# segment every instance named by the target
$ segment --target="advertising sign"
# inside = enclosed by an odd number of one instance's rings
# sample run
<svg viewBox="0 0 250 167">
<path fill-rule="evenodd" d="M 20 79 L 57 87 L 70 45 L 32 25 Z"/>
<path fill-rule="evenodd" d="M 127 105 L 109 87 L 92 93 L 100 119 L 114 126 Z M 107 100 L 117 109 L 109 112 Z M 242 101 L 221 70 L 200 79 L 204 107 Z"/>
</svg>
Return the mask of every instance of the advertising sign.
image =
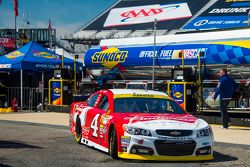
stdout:
<svg viewBox="0 0 250 167">
<path fill-rule="evenodd" d="M 142 30 L 153 29 L 154 25 L 153 23 L 156 18 L 157 22 L 157 30 L 163 30 L 178 29 L 183 27 L 191 17 L 195 15 L 201 8 L 209 2 L 209 0 L 163 0 L 123 0 L 118 2 L 106 11 L 100 15 L 91 22 L 84 27 L 83 30 L 110 30 L 114 29 L 117 30 Z"/>
<path fill-rule="evenodd" d="M 127 25 L 137 24 L 144 23 L 154 22 L 155 18 L 158 21 L 170 20 L 174 20 L 182 18 L 188 18 L 192 16 L 192 15 L 187 3 L 178 3 L 174 4 L 162 5 L 159 4 L 143 6 L 130 7 L 120 8 L 115 8 L 111 10 L 104 24 L 104 27 L 109 27 Z"/>
<path fill-rule="evenodd" d="M 119 65 L 123 67 L 144 66 L 153 66 L 153 61 L 154 55 L 156 55 L 155 62 L 155 66 L 169 66 L 182 65 L 182 57 L 180 57 L 180 51 L 184 56 L 184 65 L 197 65 L 198 61 L 198 56 L 202 51 L 205 55 L 200 59 L 208 64 L 232 64 L 236 65 L 245 64 L 250 64 L 250 40 L 234 40 L 232 41 L 226 41 L 206 43 L 198 44 L 200 43 L 188 44 L 171 45 L 161 46 L 156 46 L 156 51 L 154 54 L 154 47 L 146 45 L 146 46 L 117 47 L 113 47 L 105 49 L 99 47 L 90 49 L 86 52 L 84 60 L 85 66 L 88 68 L 94 68 L 105 67 L 111 69 L 119 64 Z"/>
<path fill-rule="evenodd" d="M 15 48 L 15 39 L 14 38 L 10 38 L 0 37 L 0 46 L 2 46 L 8 48 Z"/>
<path fill-rule="evenodd" d="M 171 85 L 171 96 L 174 100 L 180 104 L 180 106 L 184 108 L 184 84 L 175 84 Z"/>
<path fill-rule="evenodd" d="M 181 45 L 177 46 L 167 46 L 169 47 L 161 46 L 156 46 L 156 54 L 154 54 L 154 50 L 153 46 L 132 47 L 120 48 L 113 47 L 105 50 L 97 49 L 89 49 L 85 56 L 84 62 L 86 67 L 106 67 L 111 69 L 118 64 L 122 65 L 123 67 L 132 66 L 152 66 L 153 62 L 154 55 L 157 55 L 156 61 L 156 65 L 176 65 L 181 64 L 182 58 L 178 56 L 180 52 L 184 53 L 184 56 L 186 64 L 197 64 L 198 56 L 200 52 L 207 53 L 207 46 L 203 45 Z"/>
<path fill-rule="evenodd" d="M 52 82 L 52 104 L 55 105 L 62 105 L 62 101 L 61 92 L 62 91 L 61 86 L 61 82 L 57 81 L 53 81 L 55 82 Z"/>
<path fill-rule="evenodd" d="M 248 26 L 248 18 L 249 18 L 248 14 L 250 10 L 250 1 L 237 1 L 219 0 L 213 5 L 204 12 L 198 17 L 196 18 L 184 27 L 184 29 L 203 29 L 220 28 L 224 28 L 241 27 Z"/>
</svg>

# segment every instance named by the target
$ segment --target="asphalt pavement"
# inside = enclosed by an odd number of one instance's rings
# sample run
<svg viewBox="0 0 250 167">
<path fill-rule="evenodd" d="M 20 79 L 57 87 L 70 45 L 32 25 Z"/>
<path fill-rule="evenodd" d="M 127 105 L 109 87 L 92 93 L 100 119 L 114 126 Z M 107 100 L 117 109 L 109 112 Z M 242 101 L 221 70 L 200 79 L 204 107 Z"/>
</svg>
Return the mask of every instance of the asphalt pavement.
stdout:
<svg viewBox="0 0 250 167">
<path fill-rule="evenodd" d="M 20 113 L 0 114 L 0 125 L 1 129 L 0 140 L 0 166 L 3 167 L 59 167 L 77 167 L 81 166 L 88 167 L 88 166 L 95 167 L 102 166 L 111 167 L 115 166 L 124 167 L 129 167 L 133 166 L 142 167 L 167 166 L 172 167 L 186 166 L 190 167 L 203 166 L 209 167 L 218 166 L 249 166 L 250 162 L 249 156 L 250 154 L 250 144 L 241 144 L 247 141 L 243 140 L 237 143 L 236 138 L 228 134 L 232 134 L 243 138 L 249 135 L 250 129 L 238 127 L 233 127 L 227 130 L 218 129 L 218 125 L 212 125 L 215 133 L 215 141 L 214 154 L 215 158 L 213 161 L 197 162 L 152 162 L 144 161 L 122 160 L 114 160 L 107 154 L 84 145 L 77 144 L 74 138 L 68 129 L 68 114 L 64 113 L 57 113 L 49 112 L 47 113 Z M 218 141 L 218 137 L 220 137 L 217 133 L 222 133 L 220 139 L 225 142 Z"/>
<path fill-rule="evenodd" d="M 67 113 L 44 112 L 20 112 L 18 113 L 4 113 L 6 114 L 1 113 L 0 116 L 0 120 L 8 120 L 12 121 L 29 122 L 45 124 L 54 125 L 68 126 L 69 122 L 69 114 Z M 250 127 L 231 126 L 227 129 L 222 129 L 221 130 L 220 125 L 211 125 L 212 128 L 214 133 L 214 137 L 216 142 L 222 142 L 226 143 L 241 144 L 250 145 Z"/>
</svg>

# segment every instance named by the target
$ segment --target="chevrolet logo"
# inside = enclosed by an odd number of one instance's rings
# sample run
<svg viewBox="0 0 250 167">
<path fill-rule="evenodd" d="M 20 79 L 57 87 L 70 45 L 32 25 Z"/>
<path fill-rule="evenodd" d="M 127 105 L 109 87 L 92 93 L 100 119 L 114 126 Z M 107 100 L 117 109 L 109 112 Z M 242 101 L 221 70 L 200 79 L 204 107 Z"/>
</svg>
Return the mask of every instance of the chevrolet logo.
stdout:
<svg viewBox="0 0 250 167">
<path fill-rule="evenodd" d="M 169 135 L 178 136 L 182 133 L 178 131 L 173 131 L 169 133 L 171 134 Z"/>
</svg>

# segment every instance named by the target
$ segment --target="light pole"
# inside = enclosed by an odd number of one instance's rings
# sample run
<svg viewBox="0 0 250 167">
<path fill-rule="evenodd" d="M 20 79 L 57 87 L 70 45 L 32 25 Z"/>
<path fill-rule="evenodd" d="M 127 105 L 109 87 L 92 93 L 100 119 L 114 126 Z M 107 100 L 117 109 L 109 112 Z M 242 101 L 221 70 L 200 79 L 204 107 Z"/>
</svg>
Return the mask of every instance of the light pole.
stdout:
<svg viewBox="0 0 250 167">
<path fill-rule="evenodd" d="M 155 83 L 155 58 L 157 57 L 156 46 L 156 37 L 157 23 L 157 19 L 155 19 L 154 22 L 154 47 L 153 52 L 154 50 L 153 59 L 153 65 L 152 80 L 152 91 L 154 89 Z"/>
<path fill-rule="evenodd" d="M 77 92 L 76 84 L 77 80 L 76 82 L 76 69 L 77 71 L 76 66 L 76 60 L 77 60 L 79 56 L 77 55 L 75 55 L 74 58 L 74 92 L 75 96 Z"/>
</svg>

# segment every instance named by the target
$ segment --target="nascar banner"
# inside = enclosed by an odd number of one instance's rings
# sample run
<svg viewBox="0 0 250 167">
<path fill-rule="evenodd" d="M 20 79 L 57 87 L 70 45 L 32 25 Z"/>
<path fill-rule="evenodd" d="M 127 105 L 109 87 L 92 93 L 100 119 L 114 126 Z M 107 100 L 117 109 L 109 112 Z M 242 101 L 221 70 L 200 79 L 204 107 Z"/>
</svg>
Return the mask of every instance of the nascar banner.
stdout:
<svg viewBox="0 0 250 167">
<path fill-rule="evenodd" d="M 198 17 L 193 20 L 183 28 L 186 29 L 198 29 L 223 28 L 240 27 L 244 27 L 248 26 L 249 13 L 250 9 L 250 0 L 239 1 L 239 0 L 234 1 L 226 0 L 219 0 L 213 5 L 204 12 Z"/>
<path fill-rule="evenodd" d="M 105 67 L 111 69 L 119 64 L 124 67 L 139 66 L 153 66 L 153 59 L 155 55 L 156 59 L 155 64 L 157 66 L 167 66 L 182 65 L 182 58 L 180 53 L 183 53 L 185 62 L 183 62 L 187 65 L 197 65 L 198 61 L 198 56 L 203 52 L 201 60 L 206 62 L 206 64 L 250 64 L 250 40 L 231 41 L 211 43 L 195 44 L 166 45 L 164 46 L 157 46 L 154 53 L 154 46 L 145 46 L 125 47 L 97 48 L 93 48 L 89 49 L 85 55 L 84 63 L 87 68 L 92 68 Z"/>
</svg>

